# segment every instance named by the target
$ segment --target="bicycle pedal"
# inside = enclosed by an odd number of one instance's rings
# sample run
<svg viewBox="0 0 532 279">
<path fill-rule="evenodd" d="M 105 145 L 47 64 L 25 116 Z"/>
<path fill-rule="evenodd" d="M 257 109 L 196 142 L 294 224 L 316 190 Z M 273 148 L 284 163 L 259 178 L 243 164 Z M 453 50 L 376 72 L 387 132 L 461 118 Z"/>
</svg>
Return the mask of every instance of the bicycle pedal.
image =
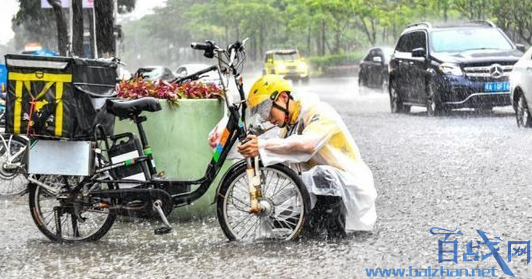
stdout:
<svg viewBox="0 0 532 279">
<path fill-rule="evenodd" d="M 172 230 L 172 228 L 170 227 L 161 227 L 154 230 L 154 232 L 155 235 L 162 235 L 170 233 Z"/>
</svg>

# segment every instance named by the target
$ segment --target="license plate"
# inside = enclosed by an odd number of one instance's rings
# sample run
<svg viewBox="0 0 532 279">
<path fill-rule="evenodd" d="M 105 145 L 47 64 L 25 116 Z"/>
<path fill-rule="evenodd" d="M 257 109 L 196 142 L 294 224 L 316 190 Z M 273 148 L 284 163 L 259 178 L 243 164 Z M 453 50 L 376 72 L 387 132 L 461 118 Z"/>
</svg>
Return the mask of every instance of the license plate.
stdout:
<svg viewBox="0 0 532 279">
<path fill-rule="evenodd" d="M 509 82 L 486 82 L 484 86 L 484 91 L 487 92 L 505 92 L 510 91 L 510 86 Z"/>
</svg>

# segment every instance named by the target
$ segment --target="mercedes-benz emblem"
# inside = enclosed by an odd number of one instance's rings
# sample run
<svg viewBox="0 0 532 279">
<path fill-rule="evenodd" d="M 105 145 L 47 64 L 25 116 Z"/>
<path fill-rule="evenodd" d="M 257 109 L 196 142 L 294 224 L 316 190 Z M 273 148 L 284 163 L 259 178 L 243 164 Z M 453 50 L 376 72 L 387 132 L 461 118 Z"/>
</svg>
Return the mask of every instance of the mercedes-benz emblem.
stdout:
<svg viewBox="0 0 532 279">
<path fill-rule="evenodd" d="M 495 78 L 500 78 L 502 76 L 504 71 L 503 70 L 502 66 L 498 64 L 493 64 L 490 68 L 490 75 Z"/>
</svg>

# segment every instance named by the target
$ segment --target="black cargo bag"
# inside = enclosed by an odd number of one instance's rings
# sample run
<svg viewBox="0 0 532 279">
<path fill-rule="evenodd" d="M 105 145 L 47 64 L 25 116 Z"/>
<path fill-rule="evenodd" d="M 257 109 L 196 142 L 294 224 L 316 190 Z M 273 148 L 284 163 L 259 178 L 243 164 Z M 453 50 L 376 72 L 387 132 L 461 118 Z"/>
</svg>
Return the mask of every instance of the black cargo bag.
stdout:
<svg viewBox="0 0 532 279">
<path fill-rule="evenodd" d="M 80 139 L 93 138 L 95 124 L 101 124 L 107 135 L 111 135 L 114 128 L 114 116 L 107 113 L 105 106 L 105 99 L 115 96 L 115 87 L 117 75 L 116 64 L 110 61 L 65 57 L 45 57 L 25 55 L 6 55 L 5 59 L 8 70 L 8 81 L 6 107 L 6 132 L 14 134 L 24 134 L 30 136 L 39 136 L 55 138 Z"/>
</svg>

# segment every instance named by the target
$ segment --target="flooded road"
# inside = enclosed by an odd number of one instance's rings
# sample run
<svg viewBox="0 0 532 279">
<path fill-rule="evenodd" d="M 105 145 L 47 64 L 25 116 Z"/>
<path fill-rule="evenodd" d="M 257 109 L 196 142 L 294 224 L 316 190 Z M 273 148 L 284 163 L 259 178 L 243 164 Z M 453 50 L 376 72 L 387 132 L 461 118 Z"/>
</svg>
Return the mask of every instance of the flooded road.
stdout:
<svg viewBox="0 0 532 279">
<path fill-rule="evenodd" d="M 156 222 L 133 222 L 129 220 L 118 221 L 103 239 L 95 243 L 73 244 L 51 244 L 38 230 L 31 219 L 26 196 L 19 198 L 0 198 L 0 278 L 242 278 L 246 277 L 263 278 L 368 278 L 367 269 L 383 268 L 426 269 L 430 267 L 452 269 L 496 269 L 497 278 L 506 278 L 494 256 L 471 262 L 463 261 L 463 254 L 468 252 L 466 244 L 482 240 L 477 230 L 502 239 L 498 245 L 500 255 L 517 278 L 532 278 L 532 273 L 526 262 L 526 255 L 512 257 L 512 261 L 508 263 L 508 241 L 527 241 L 532 239 L 531 195 L 532 131 L 517 129 L 511 108 L 496 109 L 490 114 L 479 114 L 469 111 L 457 111 L 441 117 L 429 118 L 424 115 L 424 109 L 415 108 L 411 114 L 390 114 L 388 96 L 378 91 L 366 89 L 358 90 L 356 79 L 315 79 L 307 86 L 297 87 L 302 92 L 315 92 L 339 111 L 358 144 L 364 160 L 373 171 L 377 193 L 377 223 L 373 232 L 352 235 L 345 239 L 307 239 L 296 242 L 251 244 L 227 242 L 215 218 L 190 222 L 173 223 L 174 229 L 171 234 L 160 236 L 153 235 L 153 229 L 161 225 Z M 438 240 L 444 241 L 445 235 L 432 235 L 429 230 L 433 227 L 460 231 L 462 235 L 450 235 L 448 241 L 457 240 L 457 262 L 438 262 Z M 491 252 L 484 244 L 474 251 L 487 255 Z M 453 257 L 445 253 L 445 260 Z"/>
</svg>

